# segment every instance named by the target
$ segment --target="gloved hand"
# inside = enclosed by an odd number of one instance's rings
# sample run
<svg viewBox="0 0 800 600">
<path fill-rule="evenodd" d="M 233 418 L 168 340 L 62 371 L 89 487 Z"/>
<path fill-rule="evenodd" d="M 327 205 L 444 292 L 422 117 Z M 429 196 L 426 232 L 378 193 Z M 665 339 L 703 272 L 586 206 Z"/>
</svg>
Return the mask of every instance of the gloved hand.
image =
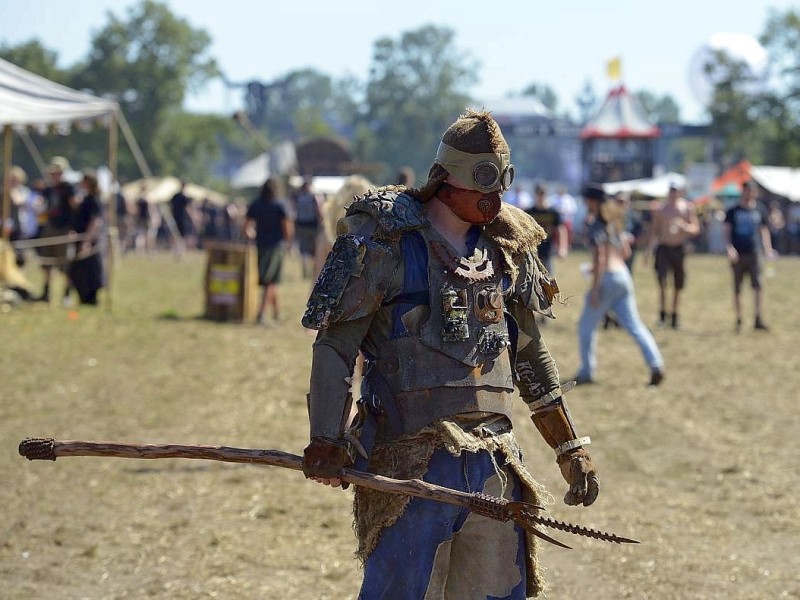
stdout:
<svg viewBox="0 0 800 600">
<path fill-rule="evenodd" d="M 325 479 L 339 479 L 343 468 L 352 466 L 353 460 L 350 445 L 346 440 L 336 440 L 324 437 L 314 437 L 304 451 L 303 464 L 303 472 L 306 478 Z"/>
<path fill-rule="evenodd" d="M 564 498 L 564 502 L 568 505 L 575 505 L 582 504 L 587 507 L 594 502 L 599 492 L 599 478 L 595 467 L 588 452 L 582 448 L 577 448 L 561 455 L 557 459 L 562 475 L 570 487 Z"/>
</svg>

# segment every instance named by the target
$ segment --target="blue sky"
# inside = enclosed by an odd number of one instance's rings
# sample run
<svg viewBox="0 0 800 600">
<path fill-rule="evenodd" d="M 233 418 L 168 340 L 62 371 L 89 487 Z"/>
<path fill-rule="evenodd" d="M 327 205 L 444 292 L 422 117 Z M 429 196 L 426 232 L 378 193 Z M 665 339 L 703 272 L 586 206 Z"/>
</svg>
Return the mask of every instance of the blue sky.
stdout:
<svg viewBox="0 0 800 600">
<path fill-rule="evenodd" d="M 610 85 L 605 68 L 608 59 L 621 56 L 624 82 L 632 90 L 646 89 L 658 94 L 669 93 L 678 101 L 685 121 L 702 121 L 702 108 L 692 95 L 687 75 L 692 56 L 715 32 L 737 32 L 756 36 L 762 33 L 771 7 L 782 11 L 798 6 L 796 2 L 775 0 L 728 3 L 681 0 L 659 3 L 632 0 L 549 2 L 533 0 L 475 3 L 451 0 L 405 0 L 401 2 L 306 0 L 300 2 L 241 0 L 167 0 L 170 9 L 196 27 L 204 28 L 212 37 L 211 53 L 231 81 L 270 80 L 296 68 L 312 67 L 336 77 L 348 74 L 366 80 L 374 41 L 381 36 L 397 37 L 400 32 L 433 23 L 456 31 L 455 45 L 480 61 L 479 83 L 471 92 L 479 99 L 491 99 L 517 92 L 533 82 L 547 83 L 556 91 L 562 108 L 574 109 L 574 98 L 589 79 L 598 94 L 604 94 Z M 14 45 L 36 37 L 59 54 L 60 66 L 68 66 L 87 55 L 91 34 L 107 23 L 107 11 L 125 17 L 128 8 L 139 3 L 125 0 L 0 0 L 0 44 Z M 216 83 L 194 93 L 186 105 L 191 110 L 230 112 L 240 107 L 240 94 Z"/>
</svg>

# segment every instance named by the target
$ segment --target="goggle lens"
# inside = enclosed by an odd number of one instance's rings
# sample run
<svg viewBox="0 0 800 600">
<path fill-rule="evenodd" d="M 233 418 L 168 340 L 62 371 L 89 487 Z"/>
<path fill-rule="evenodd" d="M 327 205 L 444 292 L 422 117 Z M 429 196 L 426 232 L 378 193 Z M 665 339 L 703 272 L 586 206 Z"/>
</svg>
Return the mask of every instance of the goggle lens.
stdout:
<svg viewBox="0 0 800 600">
<path fill-rule="evenodd" d="M 514 166 L 509 164 L 501 174 L 497 166 L 493 162 L 482 162 L 476 165 L 473 171 L 473 177 L 474 181 L 479 188 L 486 190 L 492 189 L 500 182 L 502 190 L 506 190 L 510 188 L 514 178 Z"/>
</svg>

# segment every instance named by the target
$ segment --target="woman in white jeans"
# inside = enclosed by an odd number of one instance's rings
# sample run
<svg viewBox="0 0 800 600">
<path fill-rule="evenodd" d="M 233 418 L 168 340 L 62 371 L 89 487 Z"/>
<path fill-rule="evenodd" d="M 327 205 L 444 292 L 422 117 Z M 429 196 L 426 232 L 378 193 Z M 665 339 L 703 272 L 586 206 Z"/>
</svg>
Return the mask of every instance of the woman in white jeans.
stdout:
<svg viewBox="0 0 800 600">
<path fill-rule="evenodd" d="M 630 249 L 620 235 L 622 228 L 619 222 L 619 215 L 613 215 L 616 207 L 606 201 L 606 194 L 600 185 L 591 184 L 584 191 L 584 198 L 587 204 L 589 224 L 587 234 L 588 242 L 592 252 L 592 285 L 586 296 L 583 311 L 578 325 L 581 365 L 576 377 L 578 384 L 593 383 L 596 366 L 596 334 L 598 326 L 608 312 L 613 311 L 619 324 L 637 343 L 651 372 L 649 385 L 658 385 L 664 378 L 664 362 L 657 345 L 651 333 L 643 324 L 638 313 L 631 274 L 625 263 L 625 259 Z"/>
</svg>

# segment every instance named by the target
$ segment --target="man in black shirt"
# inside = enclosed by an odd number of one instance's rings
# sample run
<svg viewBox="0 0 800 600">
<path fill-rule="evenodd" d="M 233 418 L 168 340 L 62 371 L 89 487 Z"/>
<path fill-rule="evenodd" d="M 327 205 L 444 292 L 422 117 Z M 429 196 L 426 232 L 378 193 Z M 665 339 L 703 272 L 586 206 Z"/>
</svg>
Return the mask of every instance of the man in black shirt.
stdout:
<svg viewBox="0 0 800 600">
<path fill-rule="evenodd" d="M 71 168 L 66 158 L 57 156 L 53 158 L 48 168 L 50 184 L 44 191 L 45 210 L 46 218 L 40 233 L 40 237 L 44 238 L 65 236 L 70 230 L 71 215 L 75 194 L 73 186 L 63 179 L 63 173 Z M 57 243 L 52 245 L 43 246 L 38 249 L 43 275 L 44 284 L 42 293 L 37 299 L 44 302 L 50 302 L 50 287 L 53 267 L 64 269 L 66 264 L 67 243 Z M 70 289 L 68 285 L 65 297 Z"/>
<path fill-rule="evenodd" d="M 742 325 L 740 291 L 745 274 L 749 275 L 754 294 L 755 308 L 755 329 L 764 331 L 768 329 L 761 316 L 763 297 L 761 275 L 764 254 L 771 258 L 776 254 L 771 244 L 766 211 L 758 205 L 756 191 L 753 182 L 744 182 L 740 203 L 727 211 L 725 222 L 726 226 L 727 254 L 732 266 L 734 281 L 734 303 L 736 315 L 736 332 L 740 331 Z"/>
<path fill-rule="evenodd" d="M 280 280 L 285 249 L 291 246 L 293 238 L 293 225 L 284 208 L 276 199 L 276 185 L 274 179 L 268 179 L 263 185 L 259 195 L 248 207 L 245 224 L 245 234 L 248 239 L 255 240 L 258 256 L 259 285 L 264 287 L 256 322 L 266 324 L 264 314 L 267 304 L 271 306 L 274 320 L 277 321 L 279 317 L 277 286 Z"/>
<path fill-rule="evenodd" d="M 538 184 L 535 189 L 535 195 L 534 206 L 526 210 L 544 230 L 547 235 L 546 239 L 541 242 L 538 249 L 539 256 L 549 272 L 553 274 L 553 265 L 552 261 L 554 242 L 556 246 L 557 257 L 564 259 L 568 252 L 568 232 L 559 212 L 546 203 L 546 188 Z"/>
</svg>

